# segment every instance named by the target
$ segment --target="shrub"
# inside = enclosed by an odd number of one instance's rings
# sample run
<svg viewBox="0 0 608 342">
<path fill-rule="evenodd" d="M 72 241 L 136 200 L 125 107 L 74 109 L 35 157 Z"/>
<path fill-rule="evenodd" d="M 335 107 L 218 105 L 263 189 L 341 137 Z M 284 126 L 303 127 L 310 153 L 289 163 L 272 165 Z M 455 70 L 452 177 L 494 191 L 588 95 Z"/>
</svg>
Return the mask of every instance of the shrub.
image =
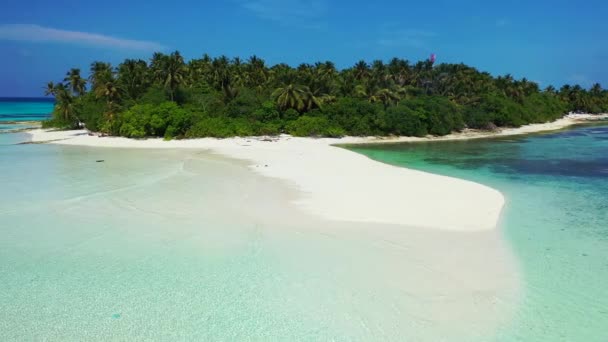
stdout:
<svg viewBox="0 0 608 342">
<path fill-rule="evenodd" d="M 154 85 L 147 89 L 147 91 L 143 94 L 138 102 L 140 104 L 144 104 L 159 105 L 164 102 L 169 101 L 170 99 L 164 87 L 158 85 Z"/>
<path fill-rule="evenodd" d="M 378 123 L 378 119 L 382 114 L 382 105 L 369 103 L 368 101 L 354 98 L 341 98 L 334 103 L 324 106 L 322 112 L 331 122 L 338 126 L 343 128 L 348 134 L 360 136 L 363 135 L 380 134 L 380 129 Z"/>
<path fill-rule="evenodd" d="M 98 99 L 93 93 L 89 93 L 77 98 L 74 104 L 75 117 L 84 123 L 85 121 L 87 129 L 98 132 L 106 119 L 105 115 L 106 103 L 102 100 Z"/>
<path fill-rule="evenodd" d="M 274 102 L 270 101 L 265 101 L 260 108 L 256 109 L 252 114 L 252 119 L 262 122 L 270 122 L 278 120 L 280 117 L 279 113 Z"/>
<path fill-rule="evenodd" d="M 264 125 L 259 123 L 255 123 L 251 122 L 246 119 L 240 119 L 221 117 L 209 117 L 201 119 L 186 132 L 186 138 L 195 138 L 208 137 L 225 138 L 235 136 L 248 136 L 264 134 L 272 134 L 277 132 L 277 128 L 269 124 Z"/>
<path fill-rule="evenodd" d="M 246 88 L 241 88 L 243 89 L 239 89 L 238 93 L 235 98 L 231 99 L 227 104 L 225 108 L 225 112 L 226 116 L 233 118 L 238 118 L 251 117 L 255 110 L 256 110 L 262 106 L 262 102 L 254 91 Z"/>
<path fill-rule="evenodd" d="M 345 131 L 341 128 L 336 126 L 332 126 L 326 118 L 322 117 L 317 117 L 303 116 L 287 125 L 287 130 L 291 135 L 304 137 L 307 136 L 316 136 L 339 137 L 345 135 Z"/>
<path fill-rule="evenodd" d="M 180 107 L 175 102 L 165 102 L 157 106 L 149 104 L 133 106 L 128 110 L 119 114 L 116 120 L 118 132 L 112 129 L 112 133 L 128 137 L 140 138 L 145 136 L 168 137 L 176 137 L 183 136 L 193 123 L 193 113 Z M 167 133 L 169 127 L 172 129 Z"/>
<path fill-rule="evenodd" d="M 47 128 L 68 129 L 72 129 L 76 128 L 76 126 L 74 122 L 70 120 L 71 121 L 67 121 L 59 118 L 50 118 L 52 119 L 45 120 L 41 122 L 42 128 Z"/>
<path fill-rule="evenodd" d="M 298 112 L 294 109 L 291 108 L 286 110 L 282 113 L 282 118 L 287 121 L 291 121 L 296 120 L 300 117 L 300 113 Z"/>
<path fill-rule="evenodd" d="M 422 111 L 415 111 L 403 104 L 398 104 L 397 106 L 389 107 L 386 111 L 383 117 L 383 128 L 386 133 L 405 136 L 424 136 L 428 134 L 425 121 L 426 121 L 426 114 Z"/>
</svg>

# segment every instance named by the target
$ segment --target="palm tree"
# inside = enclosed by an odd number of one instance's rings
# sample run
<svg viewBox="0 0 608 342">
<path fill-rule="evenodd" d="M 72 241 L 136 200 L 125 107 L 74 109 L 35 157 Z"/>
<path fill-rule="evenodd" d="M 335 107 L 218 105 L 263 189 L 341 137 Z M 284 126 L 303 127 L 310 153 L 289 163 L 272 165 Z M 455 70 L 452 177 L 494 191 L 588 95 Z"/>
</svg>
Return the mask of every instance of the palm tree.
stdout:
<svg viewBox="0 0 608 342">
<path fill-rule="evenodd" d="M 106 100 L 107 108 L 107 113 L 111 116 L 121 96 L 121 90 L 114 81 L 108 81 L 103 84 L 98 86 L 96 90 L 95 94 L 97 98 L 103 98 Z"/>
<path fill-rule="evenodd" d="M 591 91 L 589 91 L 592 96 L 594 96 L 598 97 L 602 95 L 602 88 L 600 84 L 598 83 L 594 83 L 590 90 Z"/>
<path fill-rule="evenodd" d="M 264 60 L 254 55 L 249 58 L 249 59 L 245 66 L 245 74 L 246 72 L 245 81 L 245 85 L 252 88 L 261 88 L 268 80 L 268 71 L 265 65 Z"/>
<path fill-rule="evenodd" d="M 392 104 L 396 104 L 400 99 L 400 97 L 395 93 L 394 92 L 387 88 L 382 88 L 384 89 L 380 89 L 373 94 L 370 98 L 370 102 L 379 102 L 383 104 L 385 108 Z"/>
<path fill-rule="evenodd" d="M 388 65 L 388 72 L 394 83 L 399 84 L 397 85 L 403 86 L 410 81 L 410 76 L 411 72 L 409 64 L 409 61 L 397 58 L 393 58 Z"/>
<path fill-rule="evenodd" d="M 45 96 L 55 95 L 56 91 L 56 86 L 53 81 L 49 82 L 48 82 L 45 88 Z"/>
<path fill-rule="evenodd" d="M 354 76 L 356 80 L 362 80 L 368 77 L 369 75 L 369 67 L 368 65 L 365 61 L 361 60 L 360 61 L 356 63 L 353 69 L 354 69 Z"/>
<path fill-rule="evenodd" d="M 86 80 L 81 77 L 80 73 L 80 69 L 76 68 L 72 68 L 66 75 L 64 81 L 68 83 L 71 91 L 75 95 L 81 95 L 85 93 L 86 89 Z"/>
<path fill-rule="evenodd" d="M 551 85 L 550 85 L 545 88 L 544 92 L 551 95 L 556 95 L 558 93 L 555 87 Z"/>
<path fill-rule="evenodd" d="M 145 90 L 147 86 L 148 67 L 146 62 L 142 60 L 127 59 L 123 63 L 118 66 L 117 79 L 119 85 L 131 99 L 135 99 L 141 95 Z"/>
<path fill-rule="evenodd" d="M 337 72 L 335 66 L 332 62 L 327 61 L 323 63 L 316 63 L 314 67 L 310 70 L 311 72 L 308 78 L 307 83 L 311 91 L 315 96 L 319 96 L 328 95 L 333 93 L 335 88 Z"/>
<path fill-rule="evenodd" d="M 382 60 L 376 60 L 372 62 L 371 73 L 371 77 L 373 82 L 381 87 L 386 87 L 390 85 L 387 82 L 390 78 L 387 73 L 387 68 Z"/>
<path fill-rule="evenodd" d="M 319 101 L 313 95 L 308 87 L 298 85 L 290 84 L 286 86 L 278 88 L 273 92 L 272 96 L 275 100 L 279 109 L 283 110 L 290 109 L 294 109 L 300 112 L 306 111 L 320 105 Z"/>
<path fill-rule="evenodd" d="M 174 100 L 175 91 L 184 83 L 187 73 L 187 69 L 184 60 L 179 51 L 176 51 L 167 56 L 160 53 L 155 53 L 152 59 L 151 67 L 156 79 L 169 91 L 171 101 Z"/>
<path fill-rule="evenodd" d="M 356 81 L 353 70 L 349 69 L 350 70 L 345 70 L 341 72 L 340 76 L 336 80 L 336 88 L 338 93 L 342 96 L 351 96 L 354 94 L 356 86 Z"/>
<path fill-rule="evenodd" d="M 162 77 L 164 66 L 166 62 L 167 55 L 164 54 L 160 52 L 155 52 L 152 57 L 150 61 L 150 67 L 154 82 L 162 83 L 163 81 Z"/>
<path fill-rule="evenodd" d="M 189 62 L 186 67 L 187 72 L 188 76 L 185 80 L 185 83 L 188 83 L 191 87 L 200 86 L 206 87 L 207 86 L 212 86 L 214 81 L 214 71 L 212 65 L 213 60 L 208 54 L 204 54 L 201 59 L 194 59 Z"/>
<path fill-rule="evenodd" d="M 103 62 L 96 61 L 91 64 L 89 80 L 93 91 L 100 85 L 105 83 L 113 79 L 113 73 L 111 64 Z"/>
<path fill-rule="evenodd" d="M 67 87 L 61 83 L 55 87 L 56 105 L 56 109 L 61 115 L 61 116 L 66 122 L 72 120 L 74 116 L 74 99 Z"/>
<path fill-rule="evenodd" d="M 520 82 L 521 87 L 523 91 L 524 95 L 528 96 L 534 93 L 538 93 L 539 91 L 539 87 L 537 83 L 532 81 L 530 81 L 525 78 L 523 78 Z"/>
<path fill-rule="evenodd" d="M 270 84 L 279 87 L 285 84 L 297 83 L 298 76 L 293 68 L 288 65 L 284 63 L 279 63 L 281 64 L 277 64 L 270 68 L 269 73 L 270 80 Z"/>
</svg>

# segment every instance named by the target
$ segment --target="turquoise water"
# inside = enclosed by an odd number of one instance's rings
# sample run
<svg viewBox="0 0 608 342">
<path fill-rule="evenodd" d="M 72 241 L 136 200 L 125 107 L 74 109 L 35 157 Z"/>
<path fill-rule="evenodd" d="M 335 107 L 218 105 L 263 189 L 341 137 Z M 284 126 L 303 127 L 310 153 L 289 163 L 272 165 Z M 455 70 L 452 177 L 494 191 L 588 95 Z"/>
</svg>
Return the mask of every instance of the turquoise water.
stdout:
<svg viewBox="0 0 608 342">
<path fill-rule="evenodd" d="M 15 145 L 28 139 L 24 133 L 0 133 L 0 341 L 133 340 L 157 340 L 368 341 L 373 340 L 452 341 L 491 340 L 497 326 L 509 320 L 516 295 L 509 254 L 494 233 L 463 234 L 397 226 L 322 221 L 305 214 L 289 203 L 297 195 L 288 184 L 253 174 L 245 164 L 200 151 L 184 150 L 138 150 L 31 144 Z"/>
<path fill-rule="evenodd" d="M 501 264 L 481 258 L 497 243 L 492 236 L 409 229 L 404 227 L 318 221 L 284 204 L 296 194 L 276 181 L 253 174 L 245 165 L 200 151 L 108 149 L 53 145 L 4 145 L 0 147 L 0 218 L 0 340 L 229 340 L 362 341 L 377 340 L 454 341 L 487 340 L 510 307 L 508 296 L 488 285 L 481 287 L 500 303 L 487 310 L 477 304 L 486 297 L 475 292 L 478 281 L 469 281 L 465 273 L 502 276 Z M 480 254 L 460 253 L 463 245 L 471 247 L 471 238 L 478 242 Z M 21 134 L 4 134 L 17 141 L 26 137 Z M 467 265 L 464 273 L 457 265 Z"/>
<path fill-rule="evenodd" d="M 53 110 L 54 102 L 52 99 L 43 99 L 35 98 L 31 99 L 25 98 L 0 98 L 0 134 L 7 131 L 24 128 L 27 125 L 11 123 L 17 121 L 41 121 L 49 118 L 50 114 Z"/>
<path fill-rule="evenodd" d="M 555 133 L 488 140 L 356 147 L 351 148 L 374 159 L 388 163 L 476 181 L 497 188 L 507 196 L 507 203 L 502 220 L 502 228 L 516 256 L 523 273 L 524 297 L 512 322 L 501 327 L 497 341 L 608 341 L 608 125 L 576 128 Z"/>
<path fill-rule="evenodd" d="M 110 149 L 52 145 L 14 145 L 28 139 L 24 133 L 0 133 L 0 340 L 310 340 L 367 341 L 373 340 L 414 341 L 604 341 L 607 316 L 608 234 L 606 228 L 608 128 L 598 126 L 539 136 L 486 141 L 357 148 L 359 152 L 390 163 L 471 179 L 496 187 L 507 195 L 508 201 L 503 220 L 503 231 L 522 271 L 523 299 L 517 299 L 506 285 L 515 271 L 509 264 L 511 257 L 495 234 L 460 233 L 419 230 L 413 227 L 323 222 L 284 205 L 297 195 L 288 185 L 253 174 L 244 164 L 199 151 Z"/>
<path fill-rule="evenodd" d="M 36 98 L 0 98 L 0 122 L 5 121 L 38 121 L 48 118 L 53 109 L 54 103 L 54 99 Z"/>
</svg>

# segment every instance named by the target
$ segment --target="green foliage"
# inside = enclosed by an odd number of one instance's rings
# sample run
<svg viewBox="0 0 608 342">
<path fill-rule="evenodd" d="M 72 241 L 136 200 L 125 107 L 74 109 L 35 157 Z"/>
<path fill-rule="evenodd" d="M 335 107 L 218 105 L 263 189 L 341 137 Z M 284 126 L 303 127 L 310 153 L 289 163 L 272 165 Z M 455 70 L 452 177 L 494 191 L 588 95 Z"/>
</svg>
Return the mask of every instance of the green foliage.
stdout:
<svg viewBox="0 0 608 342">
<path fill-rule="evenodd" d="M 334 103 L 324 106 L 322 111 L 332 123 L 344 129 L 347 134 L 356 136 L 371 135 L 377 135 L 382 134 L 382 130 L 379 124 L 379 119 L 383 113 L 383 109 L 382 105 L 368 102 L 364 100 L 353 98 L 341 98 Z"/>
<path fill-rule="evenodd" d="M 282 113 L 282 116 L 283 120 L 287 121 L 287 122 L 295 120 L 299 118 L 300 117 L 300 113 L 299 113 L 294 109 L 291 108 L 286 110 Z"/>
<path fill-rule="evenodd" d="M 418 112 L 403 104 L 398 104 L 397 106 L 389 107 L 386 111 L 382 121 L 383 129 L 386 132 L 390 134 L 408 136 L 424 136 L 428 134 L 426 123 L 427 118 L 423 112 Z"/>
<path fill-rule="evenodd" d="M 400 105 L 408 107 L 420 117 L 426 118 L 425 122 L 427 134 L 436 135 L 445 135 L 455 131 L 461 130 L 464 126 L 464 124 L 460 108 L 445 97 L 435 96 L 422 96 L 414 99 L 401 101 Z"/>
<path fill-rule="evenodd" d="M 286 131 L 297 136 L 386 135 L 443 135 L 466 128 L 490 129 L 499 126 L 516 126 L 557 119 L 569 110 L 595 113 L 608 111 L 608 92 L 598 84 L 587 90 L 579 86 L 566 85 L 558 90 L 550 86 L 542 92 L 536 83 L 524 79 L 518 80 L 509 75 L 495 77 L 463 64 L 434 64 L 427 60 L 414 63 L 394 57 L 389 63 L 360 61 L 353 67 L 338 71 L 331 62 L 304 63 L 295 68 L 282 63 L 269 68 L 262 59 L 254 56 L 245 61 L 237 58 L 204 56 L 187 62 L 177 51 L 167 55 L 156 52 L 149 61 L 128 59 L 114 68 L 109 63 L 92 62 L 88 81 L 82 78 L 79 69 L 70 69 L 62 82 L 48 82 L 44 94 L 55 96 L 57 102 L 52 119 L 43 124 L 47 127 L 75 128 L 80 120 L 85 122 L 88 129 L 135 138 L 148 137 L 180 138 L 213 136 L 218 137 L 277 134 Z"/>
<path fill-rule="evenodd" d="M 225 138 L 235 136 L 275 135 L 279 133 L 279 125 L 271 123 L 265 123 L 253 122 L 243 118 L 211 117 L 207 117 L 202 119 L 195 124 L 187 131 L 186 136 L 188 138 L 213 137 L 220 138 Z"/>
<path fill-rule="evenodd" d="M 138 102 L 140 104 L 145 104 L 158 105 L 162 103 L 170 100 L 168 95 L 166 91 L 163 87 L 158 85 L 155 85 L 148 88 L 143 94 Z"/>
<path fill-rule="evenodd" d="M 257 121 L 266 123 L 270 122 L 274 122 L 280 119 L 280 115 L 275 105 L 272 101 L 265 101 L 260 108 L 254 110 L 252 114 L 252 118 Z M 297 111 L 296 114 L 297 116 Z"/>
<path fill-rule="evenodd" d="M 81 121 L 86 123 L 87 130 L 96 131 L 100 131 L 102 125 L 105 120 L 105 108 L 102 101 L 96 98 L 96 96 L 92 93 L 88 93 L 76 99 L 75 106 L 75 116 Z"/>
<path fill-rule="evenodd" d="M 542 123 L 555 120 L 561 117 L 562 113 L 566 112 L 567 105 L 557 97 L 546 93 L 538 93 L 528 96 L 523 102 L 524 111 L 525 115 L 524 120 L 528 123 Z"/>
<path fill-rule="evenodd" d="M 74 122 L 70 120 L 71 121 L 67 121 L 58 116 L 54 115 L 52 115 L 54 116 L 50 119 L 43 121 L 42 122 L 42 128 L 54 128 L 64 130 L 77 128 Z"/>
<path fill-rule="evenodd" d="M 141 138 L 151 136 L 170 138 L 183 136 L 193 123 L 193 116 L 192 112 L 179 107 L 175 102 L 164 102 L 157 106 L 148 104 L 142 105 L 136 105 L 126 111 L 121 113 L 116 120 L 117 124 L 113 126 L 112 134 L 135 138 Z"/>
<path fill-rule="evenodd" d="M 257 109 L 261 107 L 262 101 L 259 99 L 254 91 L 248 89 L 244 89 L 239 91 L 237 96 L 228 103 L 225 108 L 225 112 L 228 117 L 235 118 L 242 118 L 251 116 Z"/>
<path fill-rule="evenodd" d="M 301 116 L 297 120 L 290 122 L 287 126 L 288 133 L 293 135 L 302 137 L 313 136 L 341 137 L 345 135 L 345 131 L 340 127 L 331 124 L 326 118 L 322 117 Z"/>
</svg>

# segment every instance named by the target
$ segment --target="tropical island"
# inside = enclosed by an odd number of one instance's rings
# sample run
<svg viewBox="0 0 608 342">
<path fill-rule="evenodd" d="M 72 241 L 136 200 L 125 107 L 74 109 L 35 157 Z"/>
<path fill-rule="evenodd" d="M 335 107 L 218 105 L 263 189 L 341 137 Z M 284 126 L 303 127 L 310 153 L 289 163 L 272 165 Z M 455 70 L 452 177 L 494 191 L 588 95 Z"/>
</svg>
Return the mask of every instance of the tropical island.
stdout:
<svg viewBox="0 0 608 342">
<path fill-rule="evenodd" d="M 272 135 L 288 133 L 294 136 L 423 136 L 430 135 L 441 136 L 460 131 L 464 128 L 490 130 L 500 127 L 513 127 L 556 120 L 568 112 L 600 113 L 608 111 L 608 92 L 597 83 L 587 90 L 580 86 L 563 85 L 559 90 L 551 86 L 541 90 L 537 83 L 524 79 L 518 80 L 509 75 L 495 77 L 464 64 L 434 64 L 434 58 L 413 64 L 404 59 L 394 58 L 387 63 L 377 60 L 370 63 L 359 61 L 353 67 L 340 70 L 330 61 L 299 65 L 296 69 L 284 63 L 268 67 L 263 59 L 253 56 L 246 60 L 221 56 L 214 59 L 208 55 L 186 62 L 179 51 L 170 54 L 154 53 L 150 61 L 127 59 L 116 67 L 108 63 L 96 61 L 91 64 L 90 77 L 86 80 L 76 68 L 69 70 L 64 81 L 47 83 L 45 94 L 55 96 L 56 102 L 52 118 L 42 124 L 46 128 L 74 129 L 84 122 L 88 130 L 128 138 L 162 137 L 166 139 Z"/>
<path fill-rule="evenodd" d="M 548 238 L 537 239 L 538 229 L 557 237 L 552 249 L 564 248 L 563 233 L 572 226 L 571 216 L 584 223 L 572 234 L 577 234 L 599 217 L 597 227 L 603 226 L 600 211 L 578 218 L 573 212 L 584 212 L 589 187 L 595 189 L 600 209 L 605 166 L 575 159 L 585 151 L 594 158 L 603 155 L 605 129 L 600 124 L 588 133 L 574 132 L 570 138 L 547 133 L 549 139 L 529 137 L 474 143 L 425 144 L 437 146 L 438 152 L 427 155 L 420 144 L 424 161 L 446 156 L 476 160 L 480 157 L 520 166 L 503 179 L 521 179 L 522 195 L 450 174 L 430 173 L 399 159 L 408 144 L 380 148 L 386 159 L 375 157 L 372 151 L 334 146 L 372 142 L 446 140 L 513 135 L 559 129 L 591 117 L 598 119 L 608 115 L 569 115 L 563 118 L 565 112 L 606 112 L 607 94 L 598 84 L 587 91 L 579 86 L 540 90 L 536 83 L 505 76 L 496 78 L 465 65 L 435 64 L 430 60 L 411 65 L 406 61 L 359 63 L 353 68 L 339 71 L 330 63 L 269 67 L 254 56 L 248 62 L 208 57 L 186 63 L 177 52 L 170 55 L 155 54 L 151 62 L 127 60 L 116 68 L 106 63 L 93 62 L 90 79 L 84 79 L 77 68 L 70 70 L 62 82 L 48 84 L 47 94 L 56 96 L 53 117 L 43 126 L 61 128 L 30 130 L 28 144 L 48 143 L 53 146 L 12 146 L 16 160 L 28 156 L 42 172 L 38 179 L 58 179 L 60 192 L 35 207 L 45 211 L 36 216 L 24 210 L 22 217 L 48 218 L 67 239 L 70 254 L 76 236 L 86 229 L 75 257 L 106 250 L 108 281 L 96 281 L 100 263 L 92 262 L 90 284 L 101 284 L 103 290 L 82 286 L 81 277 L 66 288 L 87 288 L 77 302 L 99 310 L 88 301 L 118 280 L 122 283 L 142 268 L 141 260 L 152 260 L 151 274 L 136 289 L 136 295 L 153 278 L 167 293 L 155 289 L 153 301 L 140 294 L 133 297 L 137 304 L 115 304 L 103 310 L 115 320 L 130 316 L 113 307 L 133 307 L 136 317 L 146 317 L 149 304 L 162 297 L 168 300 L 161 312 L 183 312 L 185 324 L 204 330 L 193 318 L 192 297 L 205 304 L 211 295 L 230 312 L 217 318 L 220 323 L 228 317 L 237 327 L 246 322 L 257 328 L 242 330 L 245 337 L 262 325 L 249 319 L 254 316 L 282 317 L 276 321 L 300 325 L 303 317 L 328 301 L 340 309 L 328 309 L 329 317 L 346 317 L 348 330 L 372 340 L 384 334 L 367 326 L 389 327 L 400 338 L 406 333 L 443 336 L 493 336 L 522 312 L 561 307 L 561 301 L 551 302 L 556 290 L 571 289 L 554 281 L 572 272 L 553 272 L 544 283 L 525 272 L 547 273 Z M 589 184 L 571 181 L 575 201 L 552 202 L 552 197 L 565 198 L 553 172 L 558 169 L 596 172 Z M 249 297 L 269 301 L 256 284 L 272 283 L 268 296 L 290 307 L 269 306 L 265 313 L 247 306 Z M 589 261 L 588 243 L 578 243 L 553 268 L 579 256 L 581 261 L 569 270 L 584 270 Z M 506 235 L 519 228 L 521 239 L 538 250 L 529 255 L 515 254 Z M 581 290 L 602 294 L 603 274 L 593 278 L 581 272 Z M 526 298 L 528 288 L 540 283 L 550 296 L 540 296 L 541 309 Z M 172 280 L 185 278 L 187 301 L 174 300 Z M 216 290 L 206 276 L 216 270 L 238 277 L 220 279 Z M 286 283 L 322 294 L 323 301 L 292 290 Z M 129 332 L 140 330 L 142 319 L 125 320 Z M 108 236 L 101 250 L 86 243 L 101 236 Z M 361 319 L 354 320 L 352 303 L 363 303 Z M 237 278 L 238 291 L 227 294 L 223 290 Z M 549 168 L 549 177 L 538 179 L 539 165 Z M 159 245 L 170 248 L 163 258 L 149 258 L 158 254 Z M 286 271 L 268 266 L 270 260 L 280 260 Z M 117 276 L 117 261 L 132 265 Z M 562 152 L 573 155 L 570 165 L 560 160 Z M 262 327 L 266 334 L 284 333 L 274 327 Z M 538 220 L 538 208 L 554 211 Z M 16 298 L 30 304 L 30 294 L 25 292 Z M 343 277 L 340 273 L 350 268 L 356 277 Z M 213 259 L 210 271 L 198 267 Z M 236 311 L 253 315 L 231 319 Z M 578 308 L 584 313 L 589 304 L 584 299 Z M 62 275 L 80 266 L 69 263 Z M 519 269 L 519 261 L 528 262 L 526 272 Z M 544 153 L 557 155 L 552 159 L 538 159 Z M 157 263 L 160 259 L 176 261 L 166 266 Z M 121 299 L 121 293 L 109 291 L 109 297 Z M 39 321 L 22 319 L 18 327 Z M 542 261 L 535 268 L 528 265 L 531 259 Z M 55 200 L 75 190 L 73 198 Z M 151 247 L 138 250 L 151 237 Z M 594 328 L 602 334 L 601 317 Z M 178 267 L 193 260 L 196 267 Z M 306 304 L 283 298 L 304 298 Z M 429 322 L 412 328 L 408 322 Z M 34 235 L 25 229 L 24 242 Z M 549 195 L 538 194 L 539 183 Z M 169 273 L 171 280 L 154 278 Z M 243 271 L 261 278 L 242 277 Z M 394 311 L 394 303 L 408 310 Z M 112 259 L 126 249 L 130 254 Z M 202 304 L 204 312 L 216 313 Z M 532 318 L 521 324 L 536 324 Z M 277 289 L 289 289 L 277 296 Z M 55 302 L 73 304 L 50 297 Z M 311 265 L 302 272 L 305 261 Z M 38 225 L 46 232 L 49 225 Z"/>
</svg>

